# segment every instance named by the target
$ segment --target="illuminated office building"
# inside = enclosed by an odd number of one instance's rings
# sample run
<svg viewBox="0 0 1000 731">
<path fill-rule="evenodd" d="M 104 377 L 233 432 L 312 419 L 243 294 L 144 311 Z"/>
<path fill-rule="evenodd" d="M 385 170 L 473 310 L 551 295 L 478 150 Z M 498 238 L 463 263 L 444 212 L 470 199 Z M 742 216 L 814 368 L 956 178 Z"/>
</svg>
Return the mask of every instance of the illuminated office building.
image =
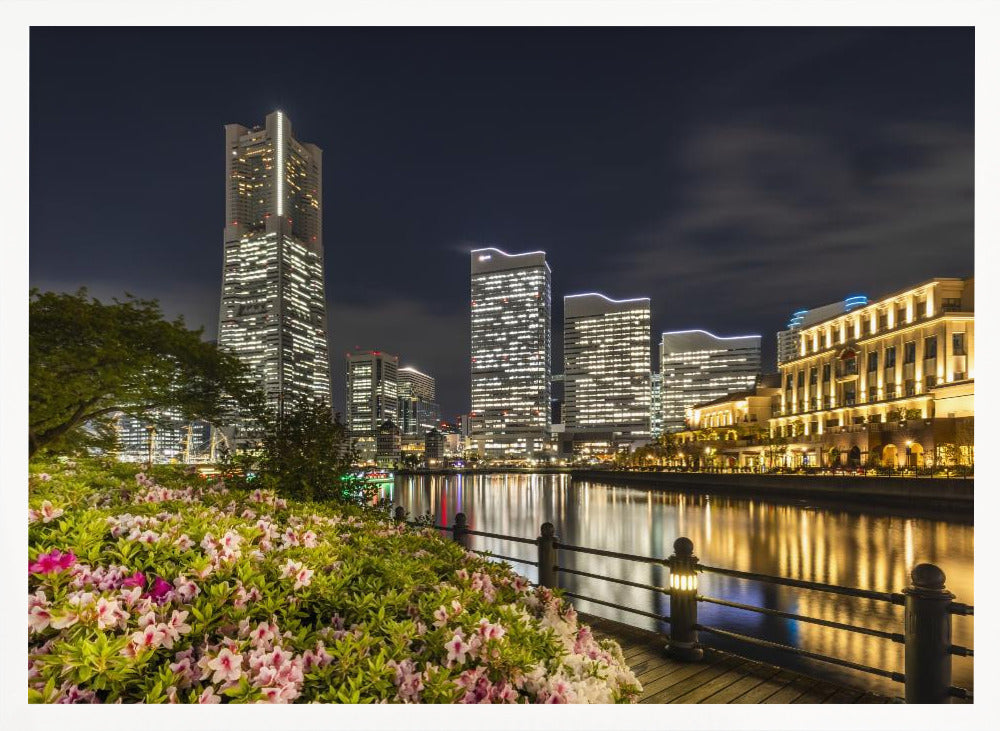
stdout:
<svg viewBox="0 0 1000 731">
<path fill-rule="evenodd" d="M 398 404 L 398 357 L 379 351 L 356 351 L 346 355 L 346 393 L 347 397 L 346 424 L 361 460 L 372 460 L 375 456 L 376 438 L 379 428 L 388 421 L 396 425 Z"/>
<path fill-rule="evenodd" d="M 797 310 L 790 319 L 787 329 L 777 333 L 777 362 L 778 366 L 798 356 L 799 335 L 800 331 L 820 322 L 866 305 L 868 301 L 866 296 L 862 295 L 847 297 L 843 302 L 838 302 L 809 310 Z"/>
<path fill-rule="evenodd" d="M 663 431 L 662 390 L 662 375 L 659 373 L 651 373 L 650 419 L 650 425 L 651 437 L 655 439 L 662 435 Z"/>
<path fill-rule="evenodd" d="M 218 344 L 249 365 L 270 404 L 277 409 L 293 402 L 331 402 L 325 297 L 321 206 L 322 184 L 322 154 L 320 148 L 294 139 L 290 120 L 279 110 L 268 115 L 263 127 L 248 128 L 237 124 L 226 125 L 226 225 L 224 235 L 224 261 Z"/>
<path fill-rule="evenodd" d="M 481 454 L 499 457 L 540 457 L 545 453 L 550 432 L 551 321 L 551 271 L 542 252 L 510 254 L 494 248 L 474 250 L 471 255 L 471 427 L 473 444 Z"/>
<path fill-rule="evenodd" d="M 751 389 L 761 369 L 761 335 L 720 337 L 703 330 L 663 332 L 660 353 L 662 386 L 663 432 L 684 430 L 687 412 L 693 407 L 735 392 Z"/>
<path fill-rule="evenodd" d="M 576 445 L 600 443 L 612 451 L 620 445 L 648 439 L 650 435 L 650 399 L 651 395 L 650 298 L 613 300 L 595 292 L 564 297 L 564 359 L 565 401 L 563 411 L 566 439 L 571 436 Z"/>
<path fill-rule="evenodd" d="M 398 385 L 399 399 L 397 423 L 404 438 L 417 436 L 422 438 L 430 429 L 436 428 L 440 420 L 440 410 L 435 397 L 435 378 L 408 366 L 398 368 Z"/>
</svg>

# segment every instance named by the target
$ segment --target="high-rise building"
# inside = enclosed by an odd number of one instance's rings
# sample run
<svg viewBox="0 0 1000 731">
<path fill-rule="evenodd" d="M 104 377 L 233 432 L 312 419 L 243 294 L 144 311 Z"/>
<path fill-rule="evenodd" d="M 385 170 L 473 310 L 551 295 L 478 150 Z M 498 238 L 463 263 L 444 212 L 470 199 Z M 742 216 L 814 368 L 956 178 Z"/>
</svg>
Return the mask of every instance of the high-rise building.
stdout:
<svg viewBox="0 0 1000 731">
<path fill-rule="evenodd" d="M 663 431 L 662 388 L 662 375 L 659 373 L 651 373 L 650 419 L 650 423 L 651 437 L 655 439 L 662 435 Z"/>
<path fill-rule="evenodd" d="M 346 353 L 346 393 L 347 399 L 346 424 L 361 460 L 374 459 L 376 435 L 379 427 L 387 421 L 397 422 L 398 396 L 398 357 L 378 350 Z"/>
<path fill-rule="evenodd" d="M 398 390 L 399 394 L 398 423 L 403 437 L 423 436 L 427 431 L 436 427 L 440 420 L 440 410 L 435 397 L 435 379 L 410 366 L 405 366 L 398 369 Z"/>
<path fill-rule="evenodd" d="M 322 236 L 322 155 L 320 147 L 294 139 L 290 120 L 280 110 L 267 115 L 264 126 L 249 128 L 236 124 L 226 125 L 226 225 L 224 233 L 224 262 L 219 327 L 219 346 L 234 353 L 251 368 L 270 404 L 277 409 L 296 401 L 331 403 L 330 378 L 324 286 L 324 254 Z"/>
<path fill-rule="evenodd" d="M 705 403 L 737 391 L 748 390 L 753 386 L 761 369 L 761 335 L 753 335 L 730 337 L 720 337 L 703 330 L 663 332 L 660 353 L 662 385 L 663 432 L 684 430 L 687 411 L 696 405 Z"/>
<path fill-rule="evenodd" d="M 471 362 L 472 442 L 481 453 L 501 457 L 537 457 L 544 454 L 550 431 L 551 321 L 551 271 L 541 251 L 511 255 L 493 247 L 473 251 L 471 255 Z"/>
<path fill-rule="evenodd" d="M 650 391 L 651 385 L 650 298 L 613 300 L 596 293 L 589 293 L 564 297 L 564 356 L 565 402 L 563 411 L 566 439 L 572 435 L 574 442 L 583 443 L 591 439 L 608 442 L 611 448 L 650 437 Z"/>
<path fill-rule="evenodd" d="M 866 305 L 868 301 L 867 297 L 863 295 L 847 297 L 843 302 L 838 302 L 809 310 L 799 310 L 793 313 L 786 329 L 777 333 L 777 363 L 779 367 L 784 363 L 799 357 L 799 333 L 817 323 Z"/>
</svg>

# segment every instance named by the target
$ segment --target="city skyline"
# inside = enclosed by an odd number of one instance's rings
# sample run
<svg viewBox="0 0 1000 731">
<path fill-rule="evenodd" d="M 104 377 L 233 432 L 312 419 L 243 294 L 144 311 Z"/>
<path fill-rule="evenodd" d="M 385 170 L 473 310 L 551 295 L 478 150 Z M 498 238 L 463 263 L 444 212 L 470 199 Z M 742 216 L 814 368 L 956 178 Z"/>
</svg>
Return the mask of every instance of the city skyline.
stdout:
<svg viewBox="0 0 1000 731">
<path fill-rule="evenodd" d="M 169 315 L 182 313 L 213 337 L 222 264 L 216 237 L 225 216 L 218 192 L 222 126 L 235 119 L 258 119 L 280 107 L 296 124 L 296 131 L 326 151 L 326 284 L 335 407 L 344 408 L 342 354 L 357 346 L 406 353 L 410 363 L 436 376 L 443 416 L 469 409 L 467 282 L 463 262 L 471 249 L 492 246 L 511 251 L 545 250 L 554 266 L 552 318 L 559 323 L 563 295 L 597 288 L 615 297 L 653 298 L 652 333 L 696 327 L 718 332 L 764 332 L 764 363 L 774 362 L 774 336 L 792 312 L 834 301 L 859 290 L 875 297 L 932 276 L 966 276 L 972 273 L 972 29 L 284 29 L 84 30 L 32 29 L 31 285 L 71 291 L 84 284 L 103 300 L 127 292 L 160 299 Z M 329 70 L 303 70 L 300 58 L 281 59 L 260 79 L 226 78 L 224 95 L 202 81 L 223 75 L 235 46 L 266 34 L 310 42 L 328 39 Z M 111 140 L 118 149 L 140 149 L 156 163 L 156 176 L 140 176 L 132 155 L 106 154 Z M 181 35 L 196 63 L 163 61 L 165 48 Z M 605 52 L 599 62 L 587 54 L 598 37 Z M 561 338 L 553 337 L 553 363 L 561 363 Z M 685 61 L 683 79 L 663 73 Z M 142 231 L 142 256 L 135 256 L 135 231 Z M 521 42 L 515 55 L 506 40 L 513 32 Z M 127 69 L 112 61 L 123 52 L 131 58 Z M 321 100 L 313 92 L 319 83 L 331 90 Z M 460 68 L 446 62 L 458 54 L 466 61 Z"/>
</svg>

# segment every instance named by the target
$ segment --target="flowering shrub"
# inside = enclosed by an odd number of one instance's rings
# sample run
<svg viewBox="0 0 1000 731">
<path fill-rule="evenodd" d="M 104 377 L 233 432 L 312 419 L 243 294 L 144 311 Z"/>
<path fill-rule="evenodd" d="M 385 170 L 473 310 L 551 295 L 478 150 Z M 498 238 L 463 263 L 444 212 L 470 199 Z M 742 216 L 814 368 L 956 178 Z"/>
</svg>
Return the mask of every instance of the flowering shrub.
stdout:
<svg viewBox="0 0 1000 731">
<path fill-rule="evenodd" d="M 154 475 L 125 473 L 123 465 L 101 469 L 83 462 L 72 467 L 52 463 L 29 477 L 29 701 L 53 703 L 100 702 L 431 702 L 510 703 L 634 702 L 641 690 L 615 642 L 595 639 L 570 606 L 548 589 L 533 588 L 506 565 L 491 562 L 439 537 L 433 529 L 413 530 L 349 506 L 288 502 L 267 491 L 235 491 L 168 468 Z"/>
</svg>

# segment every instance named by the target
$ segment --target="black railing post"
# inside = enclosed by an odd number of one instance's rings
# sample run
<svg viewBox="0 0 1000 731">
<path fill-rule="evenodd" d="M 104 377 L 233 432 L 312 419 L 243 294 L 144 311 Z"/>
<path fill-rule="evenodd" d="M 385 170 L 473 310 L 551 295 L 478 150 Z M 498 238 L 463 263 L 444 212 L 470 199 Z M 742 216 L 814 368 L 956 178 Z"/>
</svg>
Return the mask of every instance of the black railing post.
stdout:
<svg viewBox="0 0 1000 731">
<path fill-rule="evenodd" d="M 670 639 L 666 649 L 669 655 L 679 660 L 691 662 L 703 659 L 703 650 L 698 646 L 697 621 L 697 575 L 695 569 L 698 559 L 693 554 L 693 542 L 684 536 L 674 541 L 674 553 L 666 562 L 670 570 Z"/>
<path fill-rule="evenodd" d="M 394 520 L 397 522 L 401 522 L 405 521 L 405 509 L 401 506 L 396 506 L 394 513 Z"/>
<path fill-rule="evenodd" d="M 558 553 L 555 546 L 556 540 L 553 523 L 547 522 L 542 524 L 539 538 L 537 539 L 538 551 L 539 584 L 548 588 L 557 588 L 558 584 L 556 574 L 558 570 Z"/>
<path fill-rule="evenodd" d="M 467 521 L 465 514 L 460 512 L 455 515 L 455 522 L 453 526 L 453 540 L 461 545 L 468 550 L 469 544 L 467 530 L 468 530 Z"/>
<path fill-rule="evenodd" d="M 904 590 L 905 599 L 905 699 L 907 703 L 949 703 L 951 680 L 951 619 L 949 607 L 955 596 L 945 588 L 945 574 L 938 566 L 926 563 L 915 566 L 911 572 L 911 586 Z"/>
</svg>

